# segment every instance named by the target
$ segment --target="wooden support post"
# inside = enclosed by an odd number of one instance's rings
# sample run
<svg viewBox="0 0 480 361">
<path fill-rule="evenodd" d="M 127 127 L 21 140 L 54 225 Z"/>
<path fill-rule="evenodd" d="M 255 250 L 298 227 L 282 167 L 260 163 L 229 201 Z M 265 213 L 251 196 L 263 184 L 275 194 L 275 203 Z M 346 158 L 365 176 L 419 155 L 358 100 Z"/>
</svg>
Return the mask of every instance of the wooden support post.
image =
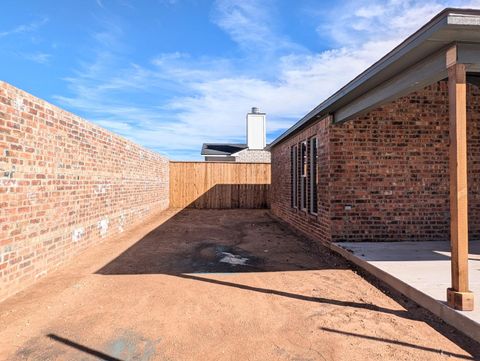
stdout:
<svg viewBox="0 0 480 361">
<path fill-rule="evenodd" d="M 451 220 L 450 224 L 451 236 L 451 263 L 452 287 L 447 290 L 447 301 L 449 306 L 455 309 L 466 311 L 473 310 L 474 302 L 473 293 L 469 291 L 468 272 L 468 203 L 467 171 L 466 92 L 466 69 L 464 64 L 458 64 L 450 58 L 447 52 L 448 76 L 449 103 L 450 143 L 450 210 Z"/>
</svg>

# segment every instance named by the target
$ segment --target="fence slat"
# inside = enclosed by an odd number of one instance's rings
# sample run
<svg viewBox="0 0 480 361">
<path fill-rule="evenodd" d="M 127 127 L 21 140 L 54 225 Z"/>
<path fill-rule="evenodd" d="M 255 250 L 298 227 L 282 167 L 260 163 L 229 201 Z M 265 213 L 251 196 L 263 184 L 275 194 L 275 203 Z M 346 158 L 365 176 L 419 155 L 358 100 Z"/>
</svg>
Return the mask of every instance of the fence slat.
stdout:
<svg viewBox="0 0 480 361">
<path fill-rule="evenodd" d="M 239 208 L 269 208 L 269 190 L 271 181 L 270 174 L 270 164 L 262 163 L 235 163 L 213 162 L 170 162 L 170 207 L 175 208 L 214 208 L 218 209 Z"/>
</svg>

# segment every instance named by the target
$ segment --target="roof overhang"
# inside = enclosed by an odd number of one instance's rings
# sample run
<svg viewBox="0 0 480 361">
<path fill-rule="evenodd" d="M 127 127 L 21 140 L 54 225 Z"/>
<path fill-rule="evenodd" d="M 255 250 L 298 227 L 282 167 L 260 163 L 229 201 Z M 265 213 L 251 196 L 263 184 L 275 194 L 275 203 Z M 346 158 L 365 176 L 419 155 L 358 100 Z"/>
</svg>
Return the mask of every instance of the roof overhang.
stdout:
<svg viewBox="0 0 480 361">
<path fill-rule="evenodd" d="M 201 155 L 206 156 L 231 156 L 249 147 L 245 144 L 225 143 L 203 143 L 201 153 Z"/>
<path fill-rule="evenodd" d="M 467 71 L 471 73 L 480 73 L 480 10 L 460 9 L 445 9 L 429 22 L 394 49 L 306 115 L 274 141 L 270 146 L 274 146 L 293 134 L 307 126 L 311 122 L 331 114 L 333 122 L 344 122 L 383 103 L 390 101 L 443 79 L 447 77 L 446 53 L 452 46 L 456 45 L 456 52 L 457 62 L 467 64 Z"/>
</svg>

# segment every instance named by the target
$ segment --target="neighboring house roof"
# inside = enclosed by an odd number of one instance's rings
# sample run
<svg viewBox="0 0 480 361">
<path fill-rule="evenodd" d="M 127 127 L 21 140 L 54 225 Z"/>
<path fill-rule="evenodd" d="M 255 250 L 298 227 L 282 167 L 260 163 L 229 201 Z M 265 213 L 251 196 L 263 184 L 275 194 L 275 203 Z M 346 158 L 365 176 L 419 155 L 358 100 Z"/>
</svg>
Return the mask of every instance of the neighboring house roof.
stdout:
<svg viewBox="0 0 480 361">
<path fill-rule="evenodd" d="M 480 72 L 478 64 L 480 57 L 479 33 L 480 27 L 480 10 L 447 8 L 441 12 L 425 25 L 377 62 L 311 111 L 276 139 L 270 146 L 274 146 L 299 130 L 304 128 L 313 121 L 331 114 L 334 122 L 340 122 L 348 120 L 361 113 L 369 110 L 381 104 L 424 87 L 447 77 L 445 54 L 446 49 L 456 43 L 459 48 L 457 56 L 458 60 L 471 65 L 466 71 L 473 72 Z"/>
<path fill-rule="evenodd" d="M 239 152 L 249 149 L 247 144 L 225 143 L 203 143 L 202 148 L 201 155 L 212 156 L 212 155 L 227 156 L 234 155 Z M 270 151 L 266 149 L 271 145 L 267 144 L 265 149 L 263 151 Z M 261 151 L 260 149 L 255 149 L 255 151 Z"/>
<path fill-rule="evenodd" d="M 214 155 L 229 156 L 243 150 L 248 148 L 247 144 L 222 143 L 203 143 L 202 148 L 201 155 L 205 155 L 209 156 Z"/>
</svg>

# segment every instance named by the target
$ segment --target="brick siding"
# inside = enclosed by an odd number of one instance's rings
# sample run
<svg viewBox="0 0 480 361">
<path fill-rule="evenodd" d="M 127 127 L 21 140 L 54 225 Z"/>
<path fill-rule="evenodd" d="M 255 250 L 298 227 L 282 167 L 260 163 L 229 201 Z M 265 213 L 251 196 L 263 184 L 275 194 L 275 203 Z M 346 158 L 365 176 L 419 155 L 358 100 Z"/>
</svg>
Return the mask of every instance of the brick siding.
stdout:
<svg viewBox="0 0 480 361">
<path fill-rule="evenodd" d="M 271 208 L 272 213 L 286 221 L 294 227 L 317 238 L 330 241 L 331 237 L 330 200 L 330 174 L 329 170 L 330 150 L 330 143 L 328 142 L 330 131 L 330 118 L 326 118 L 321 121 L 317 122 L 303 131 L 289 138 L 271 150 L 272 155 Z M 318 139 L 318 177 L 319 181 L 318 188 L 318 211 L 316 216 L 300 209 L 300 205 L 296 208 L 291 208 L 291 177 L 290 160 L 291 154 L 290 149 L 294 145 L 315 135 Z"/>
<path fill-rule="evenodd" d="M 50 271 L 65 263 L 80 251 L 124 230 L 150 213 L 167 208 L 169 200 L 168 181 L 169 162 L 165 157 L 141 147 L 127 140 L 0 81 L 0 300 L 22 289 Z"/>
<path fill-rule="evenodd" d="M 339 125 L 332 125 L 329 118 L 321 120 L 287 139 L 272 149 L 272 212 L 298 229 L 324 241 L 394 241 L 449 240 L 449 178 L 448 155 L 449 130 L 448 113 L 448 91 L 446 82 L 439 82 L 420 91 L 401 98 Z M 290 146 L 316 134 L 319 140 L 319 154 L 318 217 L 290 208 Z M 468 129 L 469 227 L 471 239 L 480 239 L 480 134 L 479 90 L 476 86 L 468 85 Z"/>
</svg>

